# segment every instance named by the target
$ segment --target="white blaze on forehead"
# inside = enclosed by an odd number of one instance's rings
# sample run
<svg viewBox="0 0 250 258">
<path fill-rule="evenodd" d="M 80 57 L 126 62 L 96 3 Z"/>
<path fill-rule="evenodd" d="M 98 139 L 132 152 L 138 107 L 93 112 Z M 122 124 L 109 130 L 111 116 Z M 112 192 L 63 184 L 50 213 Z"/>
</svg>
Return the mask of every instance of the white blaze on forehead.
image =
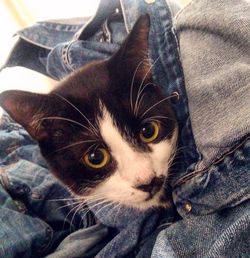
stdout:
<svg viewBox="0 0 250 258">
<path fill-rule="evenodd" d="M 155 175 L 152 166 L 151 161 L 147 154 L 141 153 L 132 148 L 130 144 L 124 139 L 118 129 L 115 125 L 109 112 L 104 108 L 103 117 L 100 122 L 100 132 L 103 139 L 109 147 L 111 151 L 112 156 L 114 157 L 116 161 L 118 166 L 117 171 L 123 179 L 129 181 L 133 185 L 147 184 L 151 182 Z"/>
<path fill-rule="evenodd" d="M 126 155 L 130 157 L 133 155 L 133 150 L 122 136 L 119 131 L 117 127 L 115 126 L 111 116 L 109 112 L 104 108 L 103 109 L 103 118 L 100 122 L 100 132 L 102 136 L 102 137 L 106 143 L 110 148 L 113 154 L 114 155 L 118 158 L 119 156 L 119 159 L 121 155 L 120 150 L 125 155 Z"/>
</svg>

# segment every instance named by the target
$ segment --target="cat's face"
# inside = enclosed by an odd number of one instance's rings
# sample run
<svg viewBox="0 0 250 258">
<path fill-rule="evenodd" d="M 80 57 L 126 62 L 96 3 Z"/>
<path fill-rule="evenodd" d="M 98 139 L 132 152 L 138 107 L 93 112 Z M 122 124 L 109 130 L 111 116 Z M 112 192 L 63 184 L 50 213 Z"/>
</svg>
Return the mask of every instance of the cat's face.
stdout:
<svg viewBox="0 0 250 258">
<path fill-rule="evenodd" d="M 154 84 L 151 75 L 151 68 L 147 58 L 148 44 L 149 20 L 148 16 L 143 16 L 138 21 L 119 51 L 110 60 L 95 62 L 83 67 L 61 82 L 57 88 L 47 95 L 16 91 L 3 92 L 0 96 L 0 104 L 16 121 L 23 125 L 33 138 L 38 141 L 42 154 L 46 159 L 53 173 L 77 195 L 82 196 L 87 200 L 108 200 L 143 209 L 155 206 L 162 206 L 167 205 L 168 197 L 163 196 L 165 191 L 163 184 L 169 175 L 169 167 L 173 158 L 177 135 L 177 127 L 175 117 L 169 102 L 170 96 L 165 96 L 159 86 Z"/>
</svg>

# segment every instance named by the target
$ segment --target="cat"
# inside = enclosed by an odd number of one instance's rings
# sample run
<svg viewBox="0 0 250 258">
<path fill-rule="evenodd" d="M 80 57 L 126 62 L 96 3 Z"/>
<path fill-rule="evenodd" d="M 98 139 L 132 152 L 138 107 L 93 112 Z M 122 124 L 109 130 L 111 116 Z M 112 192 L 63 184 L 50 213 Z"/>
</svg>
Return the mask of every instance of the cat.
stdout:
<svg viewBox="0 0 250 258">
<path fill-rule="evenodd" d="M 174 152 L 177 140 L 178 128 L 176 118 L 170 103 L 171 96 L 166 96 L 159 85 L 153 84 L 152 69 L 148 56 L 148 39 L 150 24 L 149 15 L 143 15 L 137 21 L 118 51 L 109 60 L 95 61 L 82 67 L 63 80 L 48 94 L 40 94 L 16 90 L 6 91 L 0 94 L 0 104 L 14 120 L 23 126 L 38 143 L 42 154 L 46 160 L 52 173 L 67 186 L 77 196 L 83 197 L 85 201 L 93 199 L 98 200 L 103 199 L 142 210 L 153 207 L 167 206 L 171 197 L 165 195 L 164 181 L 169 180 L 169 169 L 174 156 Z"/>
</svg>

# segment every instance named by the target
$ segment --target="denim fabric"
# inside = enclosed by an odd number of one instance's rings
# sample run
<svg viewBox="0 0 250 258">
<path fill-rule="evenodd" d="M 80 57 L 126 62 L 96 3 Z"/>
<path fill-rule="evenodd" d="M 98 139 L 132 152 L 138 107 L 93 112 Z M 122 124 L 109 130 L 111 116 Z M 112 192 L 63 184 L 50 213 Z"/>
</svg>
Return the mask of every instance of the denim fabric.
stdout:
<svg viewBox="0 0 250 258">
<path fill-rule="evenodd" d="M 241 1 L 205 0 L 203 1 L 193 1 L 177 15 L 175 22 L 175 30 L 179 39 L 180 51 L 185 78 L 185 83 L 194 137 L 199 155 L 199 160 L 192 166 L 194 170 L 187 174 L 179 175 L 174 183 L 173 197 L 179 213 L 183 217 L 182 221 L 174 224 L 159 234 L 151 257 L 249 257 L 250 253 L 250 173 L 250 139 L 249 135 L 250 115 L 250 83 L 249 79 L 250 7 L 249 1 Z"/>
<path fill-rule="evenodd" d="M 223 257 L 227 258 L 240 257 L 249 257 L 250 253 L 250 239 L 249 235 L 250 229 L 250 202 L 246 201 L 235 207 L 226 209 L 209 215 L 186 218 L 177 223 L 172 224 L 169 228 L 163 231 L 159 234 L 151 256 L 153 258 L 162 258 L 169 257 L 167 258 L 184 257 L 214 258 Z"/>
<path fill-rule="evenodd" d="M 40 24 L 17 33 L 20 37 L 5 66 L 22 65 L 57 79 L 63 78 L 82 65 L 91 61 L 107 58 L 118 49 L 120 44 L 132 27 L 137 18 L 144 13 L 150 13 L 151 23 L 149 42 L 149 56 L 156 64 L 153 68 L 153 77 L 157 84 L 161 85 L 167 94 L 178 92 L 179 100 L 171 102 L 177 114 L 179 126 L 179 138 L 177 155 L 172 178 L 173 195 L 174 203 L 182 219 L 177 221 L 174 209 L 164 211 L 150 210 L 140 214 L 126 209 L 116 210 L 116 216 L 111 216 L 109 206 L 99 211 L 93 210 L 101 223 L 109 227 L 109 243 L 106 238 L 100 241 L 98 233 L 96 242 L 106 242 L 96 257 L 150 257 L 152 248 L 155 242 L 152 257 L 247 257 L 250 253 L 249 225 L 250 159 L 249 120 L 249 82 L 248 78 L 249 48 L 249 1 L 198 0 L 192 2 L 177 15 L 174 28 L 167 0 L 138 0 L 134 1 L 102 0 L 95 17 L 88 22 L 82 21 L 83 25 L 60 22 L 46 22 L 46 31 Z M 68 253 L 71 239 L 79 239 L 77 232 L 59 245 L 58 256 Z M 155 240 L 164 220 L 170 226 L 163 230 Z M 59 191 L 56 187 L 56 197 L 64 194 Z M 56 39 L 53 33 L 55 27 L 58 32 Z M 86 239 L 92 238 L 89 234 L 91 230 L 86 233 Z M 120 10 L 117 18 L 115 12 L 116 7 Z M 23 164 L 17 170 L 23 171 Z M 16 141 L 12 139 L 7 143 Z M 15 172 L 18 178 L 19 173 Z"/>
<path fill-rule="evenodd" d="M 92 257 L 109 241 L 108 234 L 108 229 L 101 224 L 97 224 L 86 228 L 80 229 L 66 237 L 60 244 L 52 254 L 45 257 L 48 258 L 65 258 L 72 257 L 70 258 L 79 257 Z"/>
</svg>

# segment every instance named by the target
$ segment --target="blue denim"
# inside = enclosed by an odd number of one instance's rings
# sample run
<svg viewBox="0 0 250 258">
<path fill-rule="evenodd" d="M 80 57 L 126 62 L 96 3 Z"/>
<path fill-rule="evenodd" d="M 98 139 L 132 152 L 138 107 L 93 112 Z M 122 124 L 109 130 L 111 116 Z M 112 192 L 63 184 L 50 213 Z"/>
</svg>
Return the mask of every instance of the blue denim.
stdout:
<svg viewBox="0 0 250 258">
<path fill-rule="evenodd" d="M 93 210 L 100 222 L 109 229 L 106 237 L 92 231 L 88 227 L 95 227 L 94 222 L 89 223 L 87 218 L 79 218 L 87 221 L 84 225 L 86 236 L 82 235 L 82 239 L 89 239 L 92 232 L 96 242 L 100 243 L 100 250 L 94 250 L 96 257 L 150 257 L 153 247 L 152 257 L 248 257 L 250 253 L 250 216 L 249 212 L 250 180 L 249 172 L 250 168 L 249 110 L 249 85 L 246 74 L 247 66 L 241 66 L 230 80 L 226 71 L 241 58 L 243 64 L 249 64 L 249 5 L 248 1 L 195 0 L 179 13 L 173 23 L 172 14 L 174 3 L 166 0 L 147 1 L 141 0 L 102 0 L 95 16 L 90 20 L 52 21 L 40 23 L 32 27 L 18 32 L 19 39 L 5 66 L 9 67 L 19 65 L 38 71 L 56 79 L 61 79 L 79 67 L 91 61 L 108 58 L 117 50 L 138 17 L 144 13 L 149 13 L 151 20 L 149 40 L 149 54 L 152 62 L 159 58 L 153 69 L 153 76 L 156 83 L 162 86 L 167 95 L 177 91 L 180 99 L 172 103 L 176 113 L 179 125 L 179 135 L 178 150 L 172 180 L 174 207 L 168 210 L 150 210 L 140 213 L 124 208 L 116 212 L 116 216 L 110 216 L 110 209 L 104 208 L 101 213 Z M 64 257 L 70 253 L 71 242 L 77 242 L 75 249 L 81 250 L 81 257 L 85 256 L 87 248 L 91 252 L 93 242 L 86 248 L 78 249 L 78 231 L 82 229 L 76 227 L 72 236 L 68 232 L 52 244 L 48 252 L 55 252 L 56 257 Z M 18 158 L 21 152 L 10 154 L 9 163 L 0 164 L 4 170 Z M 22 164 L 14 169 L 16 178 L 22 178 L 22 172 L 27 170 L 27 165 Z M 63 198 L 66 189 L 56 183 L 55 192 L 56 198 Z M 121 3 L 120 13 L 123 19 L 118 21 L 114 17 L 115 8 Z M 4 152 L 9 144 L 15 142 L 12 134 L 8 134 L 7 145 L 3 145 Z M 241 119 L 234 123 L 231 106 Z M 245 95 L 231 85 L 234 80 L 239 89 L 244 89 Z M 13 253 L 18 250 L 18 241 L 12 244 Z M 37 232 L 30 227 L 34 236 L 30 243 L 38 238 Z M 30 217 L 39 219 L 42 213 L 38 212 Z M 218 81 L 213 81 L 215 73 L 221 71 L 217 75 Z M 221 60 L 228 60 L 228 66 L 223 65 Z M 175 206 L 181 218 L 175 216 Z M 47 202 L 46 194 L 41 200 Z M 12 175 L 7 169 L 7 178 Z M 27 244 L 29 254 L 33 252 Z M 6 253 L 10 247 L 4 246 Z M 234 59 L 228 56 L 235 53 Z M 50 184 L 46 190 L 50 192 Z M 243 84 L 241 78 L 246 78 Z M 47 220 L 41 217 L 45 224 Z M 222 55 L 221 49 L 226 50 Z"/>
</svg>

